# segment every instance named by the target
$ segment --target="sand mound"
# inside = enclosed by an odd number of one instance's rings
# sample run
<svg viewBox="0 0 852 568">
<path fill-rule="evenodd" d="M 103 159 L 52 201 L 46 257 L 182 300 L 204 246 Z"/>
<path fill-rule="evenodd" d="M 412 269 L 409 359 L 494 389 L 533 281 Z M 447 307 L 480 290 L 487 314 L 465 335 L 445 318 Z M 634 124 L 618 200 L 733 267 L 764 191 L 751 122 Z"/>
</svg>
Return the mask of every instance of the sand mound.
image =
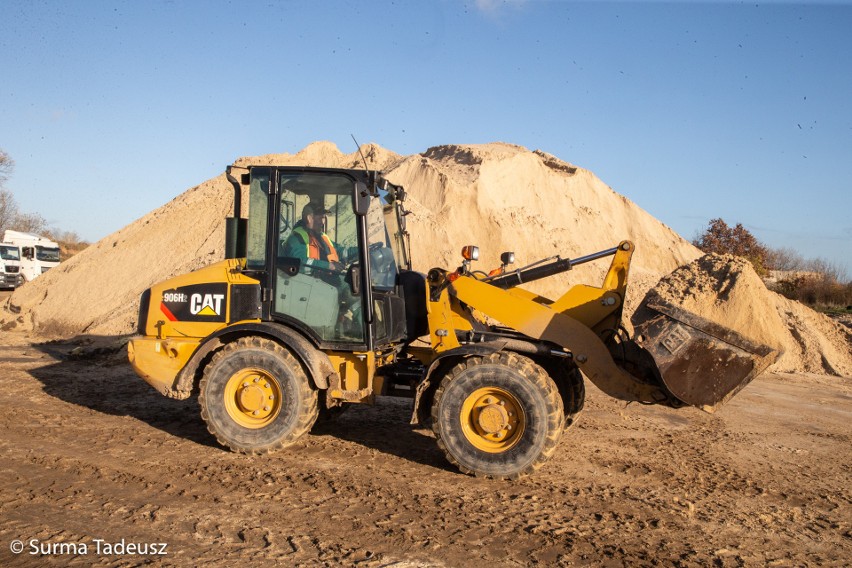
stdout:
<svg viewBox="0 0 852 568">
<path fill-rule="evenodd" d="M 647 295 L 646 301 L 663 300 L 726 327 L 733 329 L 753 341 L 767 345 L 783 353 L 771 370 L 783 372 L 807 372 L 846 375 L 852 374 L 852 332 L 829 318 L 768 290 L 747 260 L 729 255 L 708 254 L 664 277 Z M 634 318 L 633 325 L 641 323 Z"/>
<path fill-rule="evenodd" d="M 188 190 L 163 206 L 107 237 L 30 283 L 16 290 L 9 302 L 9 310 L 0 315 L 4 323 L 14 322 L 48 335 L 72 336 L 79 334 L 115 335 L 132 333 L 137 319 L 139 294 L 156 282 L 212 264 L 224 257 L 224 219 L 233 212 L 233 188 L 223 174 Z M 364 167 L 360 153 L 342 154 L 333 143 L 316 142 L 294 155 L 282 154 L 236 160 L 236 165 L 257 164 L 281 164 L 351 168 Z M 374 145 L 363 145 L 361 150 L 371 168 L 386 168 L 401 160 L 400 156 Z"/>
<path fill-rule="evenodd" d="M 138 296 L 144 290 L 159 281 L 205 266 L 222 259 L 224 255 L 224 218 L 232 213 L 233 191 L 231 184 L 221 175 L 187 191 L 165 205 L 91 246 L 37 279 L 16 290 L 9 300 L 12 309 L 21 311 L 25 323 L 42 333 L 50 335 L 71 335 L 84 334 L 115 335 L 133 332 L 138 310 Z"/>
<path fill-rule="evenodd" d="M 328 167 L 348 169 L 362 169 L 367 164 L 369 169 L 386 171 L 402 160 L 402 156 L 374 144 L 363 144 L 358 151 L 348 154 L 342 154 L 335 144 L 331 142 L 321 141 L 312 143 L 296 154 L 273 154 L 251 157 L 243 157 L 235 160 L 234 164 L 238 166 L 255 165 L 296 165 L 308 167 Z"/>
<path fill-rule="evenodd" d="M 439 146 L 406 158 L 373 144 L 361 146 L 362 153 L 342 154 L 333 143 L 317 142 L 297 153 L 240 158 L 235 165 L 270 164 L 362 168 L 365 160 L 370 168 L 384 170 L 390 179 L 408 189 L 414 268 L 424 272 L 435 265 L 454 269 L 461 261 L 459 251 L 463 245 L 478 244 L 482 257 L 475 267 L 486 271 L 499 265 L 500 252 L 514 251 L 518 268 L 548 256 L 576 257 L 612 247 L 627 238 L 636 244 L 626 311 L 628 316 L 661 277 L 701 256 L 697 249 L 632 202 L 612 190 L 590 172 L 542 152 L 502 143 Z M 191 189 L 160 208 L 102 240 L 13 294 L 0 323 L 30 326 L 42 333 L 62 335 L 91 334 L 115 335 L 133 332 L 141 292 L 158 281 L 208 265 L 224 257 L 224 218 L 232 212 L 232 188 L 223 174 Z M 707 317 L 713 306 L 725 310 L 722 325 L 754 330 L 749 335 L 766 344 L 776 341 L 787 353 L 776 366 L 785 370 L 852 374 L 849 351 L 849 334 L 806 308 L 766 292 L 759 278 L 738 262 L 725 269 L 704 259 L 694 275 L 678 272 L 658 287 L 657 294 L 684 292 L 684 306 Z M 599 260 L 559 276 L 533 283 L 530 289 L 555 299 L 574 283 L 599 284 L 608 266 L 608 260 Z M 724 309 L 706 299 L 721 298 L 722 291 L 735 302 Z"/>
<path fill-rule="evenodd" d="M 852 329 L 845 326 L 822 314 L 816 312 L 799 303 L 788 299 L 770 291 L 776 302 L 776 308 L 786 327 L 785 332 L 780 334 L 783 348 L 785 353 L 773 369 L 782 372 L 794 372 L 799 371 L 828 374 L 848 377 L 852 376 Z"/>
<path fill-rule="evenodd" d="M 410 156 L 387 174 L 390 180 L 406 187 L 409 194 L 408 207 L 415 213 L 409 219 L 414 265 L 419 268 L 436 266 L 455 267 L 461 263 L 460 249 L 471 243 L 480 247 L 480 260 L 473 266 L 487 271 L 498 266 L 501 251 L 514 251 L 516 259 L 516 268 L 553 255 L 571 258 L 614 247 L 623 239 L 633 240 L 637 248 L 632 267 L 634 286 L 631 292 L 640 300 L 648 287 L 675 268 L 700 256 L 700 251 L 628 199 L 616 193 L 593 174 L 540 151 L 532 152 L 521 147 L 502 143 L 481 145 L 454 145 L 434 147 L 419 155 Z M 548 297 L 557 298 L 573 283 L 599 284 L 610 262 L 601 259 L 559 276 L 532 283 L 528 288 Z"/>
</svg>

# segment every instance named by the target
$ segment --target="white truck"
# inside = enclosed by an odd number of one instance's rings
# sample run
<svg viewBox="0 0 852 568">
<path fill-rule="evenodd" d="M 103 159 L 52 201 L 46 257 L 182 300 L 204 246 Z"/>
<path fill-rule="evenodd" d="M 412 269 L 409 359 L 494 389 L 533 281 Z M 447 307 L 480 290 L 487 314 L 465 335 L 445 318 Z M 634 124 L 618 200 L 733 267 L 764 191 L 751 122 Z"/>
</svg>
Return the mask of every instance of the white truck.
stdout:
<svg viewBox="0 0 852 568">
<path fill-rule="evenodd" d="M 0 243 L 0 288 L 11 288 L 13 289 L 22 284 L 22 276 L 20 272 L 20 248 L 16 245 L 9 243 Z"/>
<path fill-rule="evenodd" d="M 24 283 L 30 281 L 59 264 L 60 260 L 59 244 L 47 238 L 34 234 L 10 230 L 6 230 L 3 239 L 4 245 L 10 245 L 19 249 L 19 273 Z"/>
</svg>

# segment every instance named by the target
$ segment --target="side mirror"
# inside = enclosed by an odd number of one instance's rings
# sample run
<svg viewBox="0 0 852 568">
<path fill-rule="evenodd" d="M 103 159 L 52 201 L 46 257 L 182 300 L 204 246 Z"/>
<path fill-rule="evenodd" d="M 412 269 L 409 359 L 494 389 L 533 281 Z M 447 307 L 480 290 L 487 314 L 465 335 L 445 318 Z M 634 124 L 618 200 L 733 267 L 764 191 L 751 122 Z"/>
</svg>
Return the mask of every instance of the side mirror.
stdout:
<svg viewBox="0 0 852 568">
<path fill-rule="evenodd" d="M 358 181 L 355 186 L 355 197 L 353 205 L 355 214 L 359 216 L 366 216 L 369 210 L 370 202 L 371 197 L 367 186 L 365 183 Z"/>
</svg>

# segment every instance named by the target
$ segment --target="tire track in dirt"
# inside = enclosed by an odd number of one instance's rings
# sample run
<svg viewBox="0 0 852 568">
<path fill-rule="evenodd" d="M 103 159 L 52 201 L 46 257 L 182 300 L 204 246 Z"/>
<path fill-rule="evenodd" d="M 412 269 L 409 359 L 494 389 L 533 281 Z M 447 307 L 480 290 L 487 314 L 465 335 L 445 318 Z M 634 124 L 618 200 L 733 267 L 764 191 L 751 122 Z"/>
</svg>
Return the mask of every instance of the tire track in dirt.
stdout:
<svg viewBox="0 0 852 568">
<path fill-rule="evenodd" d="M 849 383 L 775 377 L 758 380 L 717 415 L 619 404 L 590 387 L 585 413 L 560 443 L 555 456 L 535 475 L 516 483 L 482 480 L 458 474 L 446 464 L 429 429 L 408 427 L 409 408 L 405 402 L 383 399 L 377 407 L 354 407 L 334 422 L 319 428 L 290 450 L 258 459 L 232 453 L 217 447 L 199 417 L 196 402 L 164 399 L 139 380 L 126 365 L 100 361 L 31 361 L 1 363 L 0 449 L 4 458 L 0 470 L 0 565 L 136 565 L 145 557 L 12 557 L 7 546 L 13 538 L 76 542 L 97 538 L 169 543 L 168 564 L 226 566 L 247 558 L 262 565 L 455 566 L 484 563 L 502 566 L 610 564 L 615 565 L 843 565 L 852 553 L 848 415 L 852 409 Z"/>
</svg>

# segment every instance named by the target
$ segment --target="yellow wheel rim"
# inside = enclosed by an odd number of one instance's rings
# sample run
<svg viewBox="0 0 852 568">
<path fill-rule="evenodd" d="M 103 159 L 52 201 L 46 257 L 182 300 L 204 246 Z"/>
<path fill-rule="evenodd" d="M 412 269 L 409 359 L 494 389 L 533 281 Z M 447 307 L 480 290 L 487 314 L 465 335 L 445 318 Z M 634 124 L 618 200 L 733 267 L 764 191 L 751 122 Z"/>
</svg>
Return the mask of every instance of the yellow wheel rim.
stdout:
<svg viewBox="0 0 852 568">
<path fill-rule="evenodd" d="M 521 440 L 525 426 L 525 415 L 517 398 L 506 390 L 494 387 L 485 387 L 476 390 L 468 396 L 462 404 L 460 418 L 463 432 L 467 440 L 478 449 L 490 453 L 502 453 L 514 447 Z"/>
<path fill-rule="evenodd" d="M 282 390 L 278 381 L 266 371 L 254 368 L 247 368 L 239 371 L 230 377 L 224 389 L 224 403 L 229 416 L 238 424 L 246 428 L 257 429 L 262 428 L 273 422 L 280 412 L 282 401 Z"/>
</svg>

